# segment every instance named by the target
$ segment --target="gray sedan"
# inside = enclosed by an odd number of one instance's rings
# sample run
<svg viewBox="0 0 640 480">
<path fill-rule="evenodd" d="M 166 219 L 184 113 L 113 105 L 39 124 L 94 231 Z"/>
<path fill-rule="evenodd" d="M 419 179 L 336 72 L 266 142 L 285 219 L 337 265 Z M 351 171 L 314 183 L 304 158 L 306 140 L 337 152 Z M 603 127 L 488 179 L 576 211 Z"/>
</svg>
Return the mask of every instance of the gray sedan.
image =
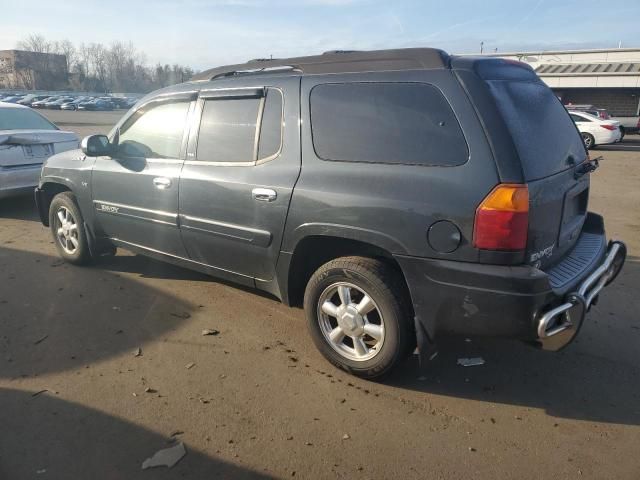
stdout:
<svg viewBox="0 0 640 480">
<path fill-rule="evenodd" d="M 0 198 L 33 191 L 39 180 L 42 163 L 51 155 L 79 147 L 79 137 L 74 133 L 60 130 L 40 114 L 24 106 L 0 102 Z"/>
</svg>

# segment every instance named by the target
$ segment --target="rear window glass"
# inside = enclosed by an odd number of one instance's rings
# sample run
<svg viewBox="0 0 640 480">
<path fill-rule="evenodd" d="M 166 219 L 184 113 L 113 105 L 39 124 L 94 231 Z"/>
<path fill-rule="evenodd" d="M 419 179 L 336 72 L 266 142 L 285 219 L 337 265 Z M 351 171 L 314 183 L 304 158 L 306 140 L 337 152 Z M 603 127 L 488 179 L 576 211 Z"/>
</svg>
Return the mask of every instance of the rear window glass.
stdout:
<svg viewBox="0 0 640 480">
<path fill-rule="evenodd" d="M 515 144 L 521 161 L 525 179 L 529 181 L 546 177 L 572 167 L 567 157 L 572 156 L 580 162 L 586 155 L 583 142 L 568 112 L 547 86 L 539 82 L 488 80 L 488 84 Z"/>
<path fill-rule="evenodd" d="M 255 160 L 254 151 L 260 99 L 254 98 L 245 98 L 233 99 L 219 98 L 205 101 L 201 119 L 197 149 L 197 159 L 202 161 L 219 162 L 250 162 Z"/>
<path fill-rule="evenodd" d="M 29 109 L 23 108 L 0 108 L 0 130 L 57 130 L 56 126 L 37 113 Z"/>
<path fill-rule="evenodd" d="M 440 91 L 432 85 L 417 83 L 342 83 L 319 85 L 313 88 L 310 98 L 313 143 L 317 155 L 323 160 L 400 164 L 447 166 L 459 165 L 466 162 L 469 154 L 467 145 L 458 122 L 450 106 Z"/>
</svg>

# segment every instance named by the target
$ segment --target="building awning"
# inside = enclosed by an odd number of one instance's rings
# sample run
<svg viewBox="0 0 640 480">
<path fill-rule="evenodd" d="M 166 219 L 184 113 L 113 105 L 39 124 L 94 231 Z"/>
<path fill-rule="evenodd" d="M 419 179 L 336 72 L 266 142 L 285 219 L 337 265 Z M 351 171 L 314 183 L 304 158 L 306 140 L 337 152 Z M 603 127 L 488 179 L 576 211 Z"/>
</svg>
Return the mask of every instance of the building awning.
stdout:
<svg viewBox="0 0 640 480">
<path fill-rule="evenodd" d="M 589 76 L 612 75 L 620 76 L 621 75 L 633 75 L 640 76 L 640 62 L 617 62 L 613 63 L 566 63 L 562 64 L 546 63 L 539 65 L 535 68 L 536 73 L 541 77 L 550 76 Z"/>
</svg>

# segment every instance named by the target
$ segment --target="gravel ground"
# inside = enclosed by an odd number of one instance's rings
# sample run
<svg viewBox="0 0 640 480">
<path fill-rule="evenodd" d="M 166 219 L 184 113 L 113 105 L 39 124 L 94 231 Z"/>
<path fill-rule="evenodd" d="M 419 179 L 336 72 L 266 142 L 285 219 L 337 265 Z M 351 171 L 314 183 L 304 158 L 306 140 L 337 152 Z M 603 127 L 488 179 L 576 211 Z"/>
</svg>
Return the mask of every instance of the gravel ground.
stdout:
<svg viewBox="0 0 640 480">
<path fill-rule="evenodd" d="M 590 209 L 605 214 L 609 236 L 625 239 L 630 249 L 626 269 L 593 309 L 577 341 L 562 353 L 544 353 L 516 342 L 491 339 L 443 339 L 439 357 L 422 369 L 412 357 L 385 383 L 366 382 L 337 371 L 320 356 L 306 334 L 302 311 L 285 307 L 272 298 L 188 271 L 120 251 L 116 257 L 83 269 L 64 264 L 58 258 L 48 232 L 38 221 L 31 198 L 6 199 L 0 205 L 0 479 L 273 478 L 398 478 L 639 479 L 638 441 L 640 437 L 640 326 L 638 322 L 640 274 L 640 137 L 629 136 L 623 144 L 591 153 L 605 158 L 593 179 Z M 56 123 L 83 134 L 106 131 L 121 113 L 46 112 Z M 188 454 L 172 469 L 141 470 L 142 461 L 171 444 L 172 438 L 184 443 Z M 486 365 L 466 368 L 455 365 L 458 357 L 483 356 Z M 201 336 L 206 328 L 219 330 L 219 335 Z"/>
</svg>

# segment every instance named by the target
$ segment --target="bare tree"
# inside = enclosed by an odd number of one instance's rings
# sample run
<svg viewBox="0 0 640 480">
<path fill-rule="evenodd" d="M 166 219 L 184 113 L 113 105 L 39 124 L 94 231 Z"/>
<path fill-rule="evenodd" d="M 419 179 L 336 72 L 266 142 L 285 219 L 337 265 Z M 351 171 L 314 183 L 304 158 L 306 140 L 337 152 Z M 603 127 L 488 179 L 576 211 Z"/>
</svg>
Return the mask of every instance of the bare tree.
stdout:
<svg viewBox="0 0 640 480">
<path fill-rule="evenodd" d="M 158 65 L 152 68 L 146 66 L 146 59 L 144 53 L 137 50 L 131 42 L 114 42 L 108 48 L 100 43 L 74 45 L 70 40 L 50 41 L 38 34 L 31 34 L 17 44 L 19 49 L 40 53 L 58 53 L 66 56 L 67 70 L 71 75 L 68 80 L 69 86 L 76 89 L 95 91 L 145 92 L 157 88 L 189 80 L 195 74 L 191 68 L 178 65 Z M 36 72 L 47 72 L 51 70 L 46 62 L 51 60 L 44 54 L 41 58 L 43 64 L 33 68 Z"/>
</svg>

